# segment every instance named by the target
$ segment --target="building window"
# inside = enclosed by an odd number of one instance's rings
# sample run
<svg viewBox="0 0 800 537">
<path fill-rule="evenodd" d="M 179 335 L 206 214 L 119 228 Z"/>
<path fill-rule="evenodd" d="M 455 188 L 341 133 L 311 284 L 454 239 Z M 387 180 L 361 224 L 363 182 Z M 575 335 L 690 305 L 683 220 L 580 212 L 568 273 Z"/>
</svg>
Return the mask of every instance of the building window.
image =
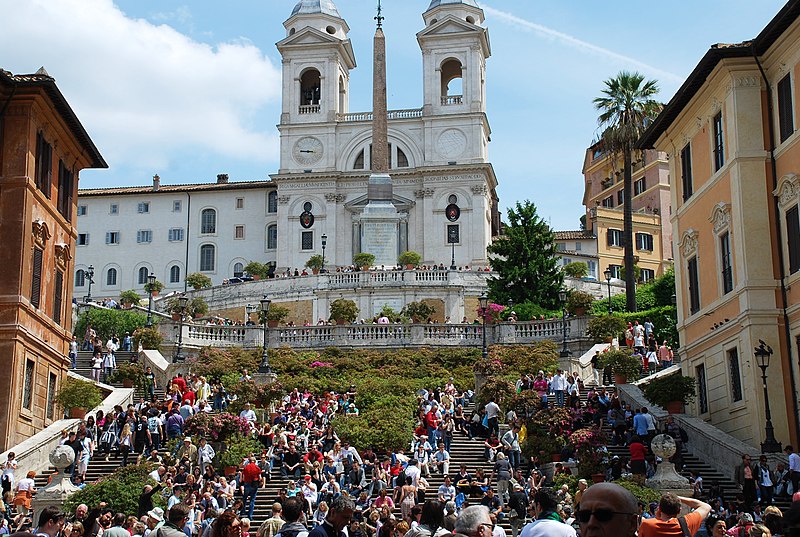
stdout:
<svg viewBox="0 0 800 537">
<path fill-rule="evenodd" d="M 137 212 L 141 214 L 147 214 L 149 213 L 150 203 L 148 202 L 139 202 L 137 206 Z"/>
<path fill-rule="evenodd" d="M 77 208 L 77 216 L 86 216 L 87 214 L 87 206 L 85 205 L 79 205 Z"/>
<path fill-rule="evenodd" d="M 457 224 L 447 224 L 447 234 L 446 238 L 447 240 L 447 244 L 460 244 L 460 226 Z"/>
<path fill-rule="evenodd" d="M 618 191 L 617 192 L 617 205 L 619 206 L 624 205 L 624 190 L 622 189 Z"/>
<path fill-rule="evenodd" d="M 244 239 L 245 237 L 245 226 L 243 225 L 236 225 L 234 229 L 234 239 Z"/>
<path fill-rule="evenodd" d="M 62 320 L 63 298 L 63 283 L 64 275 L 63 271 L 56 270 L 55 276 L 54 289 L 53 317 L 53 321 L 60 326 Z"/>
<path fill-rule="evenodd" d="M 173 242 L 178 242 L 183 241 L 184 232 L 183 228 L 172 228 L 168 230 L 168 241 Z"/>
<path fill-rule="evenodd" d="M 89 234 L 87 233 L 79 233 L 76 242 L 77 246 L 88 246 L 89 244 Z"/>
<path fill-rule="evenodd" d="M 170 266 L 169 275 L 169 283 L 180 283 L 181 275 L 181 271 L 180 266 L 176 265 Z"/>
<path fill-rule="evenodd" d="M 686 201 L 692 196 L 693 192 L 692 164 L 691 157 L 691 147 L 688 143 L 681 151 L 681 163 L 682 191 L 683 200 Z"/>
<path fill-rule="evenodd" d="M 622 279 L 623 274 L 622 273 L 622 267 L 623 266 L 619 265 L 609 264 L 608 268 L 611 273 L 611 277 L 615 279 Z"/>
<path fill-rule="evenodd" d="M 721 271 L 723 287 L 723 294 L 727 294 L 733 290 L 733 280 L 730 245 L 729 232 L 725 232 L 720 237 L 720 251 Z"/>
<path fill-rule="evenodd" d="M 52 170 L 52 145 L 45 140 L 42 132 L 38 132 L 36 143 L 35 182 L 38 189 L 43 192 L 49 200 L 51 196 Z"/>
<path fill-rule="evenodd" d="M 240 262 L 238 262 L 234 264 L 233 271 L 233 276 L 236 277 L 242 277 L 244 272 L 243 268 L 243 264 Z"/>
<path fill-rule="evenodd" d="M 301 234 L 301 250 L 313 250 L 314 246 L 313 245 L 313 231 L 303 231 Z"/>
<path fill-rule="evenodd" d="M 694 257 L 689 260 L 687 264 L 688 279 L 689 305 L 690 313 L 693 314 L 700 310 L 699 278 L 697 259 L 698 258 Z"/>
<path fill-rule="evenodd" d="M 557 251 L 561 252 L 566 251 L 566 243 L 557 243 L 556 246 L 556 251 Z"/>
<path fill-rule="evenodd" d="M 137 243 L 152 243 L 152 230 L 137 230 Z"/>
<path fill-rule="evenodd" d="M 653 252 L 653 235 L 646 233 L 636 233 L 635 236 L 636 242 L 636 246 L 637 250 L 641 250 Z"/>
<path fill-rule="evenodd" d="M 353 169 L 365 169 L 365 151 L 363 148 L 358 154 L 354 162 Z"/>
<path fill-rule="evenodd" d="M 71 221 L 72 213 L 72 205 L 74 185 L 74 173 L 59 159 L 58 176 L 57 211 L 68 221 Z"/>
<path fill-rule="evenodd" d="M 646 283 L 652 281 L 655 277 L 655 271 L 652 269 L 640 268 L 640 283 Z"/>
<path fill-rule="evenodd" d="M 268 193 L 267 213 L 277 213 L 277 205 L 278 207 L 277 198 L 277 191 L 272 191 Z"/>
<path fill-rule="evenodd" d="M 582 248 L 582 244 L 580 242 L 576 242 L 575 245 L 575 251 L 577 252 L 581 251 Z"/>
<path fill-rule="evenodd" d="M 704 363 L 700 365 L 696 366 L 696 374 L 698 394 L 698 399 L 699 413 L 702 414 L 708 413 L 709 409 L 708 404 L 708 400 L 705 368 Z"/>
<path fill-rule="evenodd" d="M 109 210 L 109 214 L 113 215 L 117 215 L 119 212 L 119 205 L 117 204 L 110 204 Z"/>
<path fill-rule="evenodd" d="M 32 259 L 32 273 L 31 296 L 31 304 L 36 308 L 40 308 L 41 294 L 42 275 L 43 261 L 43 250 L 39 248 L 34 248 Z"/>
<path fill-rule="evenodd" d="M 608 208 L 612 208 L 614 207 L 614 203 L 613 196 L 609 196 L 605 198 L 604 198 L 601 203 L 602 206 Z"/>
<path fill-rule="evenodd" d="M 113 287 L 117 285 L 117 270 L 114 268 L 109 268 L 106 275 L 106 286 Z"/>
<path fill-rule="evenodd" d="M 792 135 L 794 130 L 793 119 L 792 92 L 791 75 L 787 74 L 784 78 L 779 81 L 777 85 L 778 108 L 780 137 L 780 141 L 784 142 L 788 137 Z"/>
<path fill-rule="evenodd" d="M 55 414 L 55 396 L 56 392 L 57 376 L 51 372 L 48 376 L 47 398 L 46 403 L 46 418 L 53 421 Z"/>
<path fill-rule="evenodd" d="M 647 187 L 646 186 L 646 180 L 644 177 L 635 181 L 633 187 L 634 185 L 634 196 L 639 195 L 646 191 Z"/>
<path fill-rule="evenodd" d="M 142 267 L 138 269 L 137 276 L 137 283 L 140 285 L 144 285 L 148 283 L 149 271 L 147 267 Z"/>
<path fill-rule="evenodd" d="M 608 228 L 607 233 L 607 246 L 623 247 L 623 234 L 622 230 Z"/>
<path fill-rule="evenodd" d="M 24 376 L 23 390 L 22 405 L 25 409 L 30 410 L 32 409 L 32 405 L 34 381 L 34 371 L 35 363 L 31 360 L 26 360 Z"/>
<path fill-rule="evenodd" d="M 75 287 L 84 287 L 85 285 L 86 274 L 84 270 L 82 269 L 78 269 L 75 274 L 75 284 L 74 282 Z"/>
<path fill-rule="evenodd" d="M 409 167 L 409 162 L 407 156 L 398 146 L 397 151 L 397 168 L 404 168 Z"/>
<path fill-rule="evenodd" d="M 739 361 L 738 353 L 738 349 L 734 348 L 727 351 L 728 359 L 728 364 L 731 386 L 731 397 L 733 402 L 740 401 L 743 399 L 742 385 L 741 381 Z"/>
<path fill-rule="evenodd" d="M 111 231 L 113 232 L 106 232 L 106 244 L 119 244 L 120 242 L 120 232 L 116 231 Z"/>
<path fill-rule="evenodd" d="M 724 164 L 724 136 L 722 118 L 722 112 L 720 111 L 713 117 L 713 141 L 714 147 L 713 151 L 714 163 L 714 171 L 721 169 Z"/>
<path fill-rule="evenodd" d="M 277 225 L 274 224 L 267 227 L 267 249 L 272 250 L 277 248 L 277 240 L 278 236 L 277 231 Z"/>
<path fill-rule="evenodd" d="M 213 209 L 204 209 L 201 213 L 201 234 L 212 234 L 216 233 L 216 211 Z"/>
<path fill-rule="evenodd" d="M 235 208 L 238 209 L 244 209 L 244 198 L 242 197 L 238 198 L 236 198 L 235 203 Z"/>
<path fill-rule="evenodd" d="M 201 246 L 200 251 L 200 271 L 207 272 L 213 272 L 215 269 L 215 246 L 210 244 L 206 244 Z"/>
<path fill-rule="evenodd" d="M 787 210 L 785 214 L 787 230 L 788 251 L 789 265 L 789 273 L 792 274 L 800 270 L 800 215 L 798 209 L 798 205 L 794 205 Z"/>
</svg>

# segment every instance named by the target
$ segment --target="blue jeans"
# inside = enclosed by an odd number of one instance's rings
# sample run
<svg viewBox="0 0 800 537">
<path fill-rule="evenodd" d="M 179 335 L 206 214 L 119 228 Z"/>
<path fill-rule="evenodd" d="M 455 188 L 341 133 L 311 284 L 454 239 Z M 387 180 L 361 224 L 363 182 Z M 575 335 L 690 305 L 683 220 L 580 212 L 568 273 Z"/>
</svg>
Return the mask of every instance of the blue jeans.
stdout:
<svg viewBox="0 0 800 537">
<path fill-rule="evenodd" d="M 519 467 L 520 463 L 520 451 L 508 450 L 508 456 L 509 464 L 515 469 Z"/>
<path fill-rule="evenodd" d="M 71 352 L 70 351 L 69 356 L 71 363 L 71 368 L 74 369 L 77 367 L 77 353 Z"/>
<path fill-rule="evenodd" d="M 243 509 L 247 509 L 247 512 L 242 512 L 243 517 L 246 514 L 248 518 L 252 520 L 253 518 L 254 509 L 258 487 L 256 482 L 244 484 L 243 501 Z"/>
<path fill-rule="evenodd" d="M 565 403 L 565 391 L 563 390 L 556 390 L 555 392 L 556 402 L 558 407 L 564 407 Z"/>
</svg>

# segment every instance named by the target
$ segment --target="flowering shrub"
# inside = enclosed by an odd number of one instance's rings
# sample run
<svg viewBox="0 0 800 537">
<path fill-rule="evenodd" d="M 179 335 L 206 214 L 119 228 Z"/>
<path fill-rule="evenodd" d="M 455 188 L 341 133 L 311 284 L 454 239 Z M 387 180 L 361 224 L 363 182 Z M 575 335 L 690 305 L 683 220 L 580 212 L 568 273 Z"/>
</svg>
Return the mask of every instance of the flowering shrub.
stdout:
<svg viewBox="0 0 800 537">
<path fill-rule="evenodd" d="M 492 321 L 496 322 L 501 320 L 501 316 L 502 312 L 506 309 L 506 307 L 495 303 L 490 303 L 487 307 L 485 311 L 479 306 L 476 311 L 478 317 L 486 317 L 486 321 Z"/>
<path fill-rule="evenodd" d="M 202 437 L 211 441 L 220 442 L 226 441 L 235 434 L 239 434 L 244 435 L 250 433 L 250 425 L 246 419 L 227 413 L 211 414 L 202 412 L 190 417 L 186 422 L 184 434 L 198 438 Z"/>
<path fill-rule="evenodd" d="M 473 369 L 475 373 L 488 377 L 504 374 L 506 372 L 507 366 L 498 358 L 489 356 L 485 359 L 482 358 L 475 362 Z"/>
<path fill-rule="evenodd" d="M 333 366 L 332 362 L 315 361 L 310 364 L 309 365 L 310 368 L 316 368 L 320 367 L 329 368 L 333 367 Z"/>
<path fill-rule="evenodd" d="M 575 415 L 575 411 L 568 408 L 548 408 L 535 413 L 529 425 L 529 429 L 532 426 L 537 429 L 542 430 L 548 435 L 556 437 L 566 438 L 573 433 L 574 429 Z"/>
<path fill-rule="evenodd" d="M 604 460 L 607 456 L 607 452 L 605 449 L 608 439 L 604 432 L 597 427 L 590 427 L 577 430 L 569 436 L 569 442 L 575 449 L 576 458 L 578 459 L 577 469 L 579 476 L 586 478 L 591 477 L 592 474 L 605 472 L 605 467 Z"/>
</svg>

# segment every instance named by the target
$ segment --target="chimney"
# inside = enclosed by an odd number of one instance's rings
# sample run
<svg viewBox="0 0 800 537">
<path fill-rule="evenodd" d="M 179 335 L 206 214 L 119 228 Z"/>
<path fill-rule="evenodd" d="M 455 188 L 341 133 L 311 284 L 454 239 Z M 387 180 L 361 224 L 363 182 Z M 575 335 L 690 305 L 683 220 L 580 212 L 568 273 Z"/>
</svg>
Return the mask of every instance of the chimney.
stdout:
<svg viewBox="0 0 800 537">
<path fill-rule="evenodd" d="M 217 177 L 217 183 L 220 184 L 226 184 L 229 182 L 229 178 L 228 174 L 218 174 Z"/>
<path fill-rule="evenodd" d="M 153 191 L 159 191 L 160 187 L 160 178 L 157 174 L 153 176 Z"/>
</svg>

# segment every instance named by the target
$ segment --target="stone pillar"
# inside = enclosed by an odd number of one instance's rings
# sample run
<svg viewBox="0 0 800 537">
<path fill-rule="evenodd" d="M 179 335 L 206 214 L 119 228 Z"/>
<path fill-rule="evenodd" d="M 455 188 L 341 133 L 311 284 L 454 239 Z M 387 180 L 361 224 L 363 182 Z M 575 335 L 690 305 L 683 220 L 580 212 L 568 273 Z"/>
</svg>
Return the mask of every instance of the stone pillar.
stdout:
<svg viewBox="0 0 800 537">
<path fill-rule="evenodd" d="M 65 473 L 65 469 L 75 461 L 74 452 L 69 446 L 59 445 L 49 454 L 49 459 L 51 463 L 57 470 L 57 474 L 53 476 L 52 482 L 42 489 L 33 497 L 32 506 L 34 514 L 34 524 L 36 523 L 38 516 L 45 507 L 55 507 L 61 510 L 69 496 L 79 490 L 71 481 L 70 476 Z"/>
<path fill-rule="evenodd" d="M 668 460 L 675 454 L 677 447 L 675 441 L 670 435 L 661 434 L 652 439 L 651 448 L 654 454 L 662 459 L 662 462 L 658 464 L 656 474 L 651 478 L 646 480 L 645 485 L 663 493 L 671 492 L 681 496 L 688 497 L 692 495 L 691 486 L 689 480 L 679 475 L 676 471 L 673 464 Z"/>
</svg>

